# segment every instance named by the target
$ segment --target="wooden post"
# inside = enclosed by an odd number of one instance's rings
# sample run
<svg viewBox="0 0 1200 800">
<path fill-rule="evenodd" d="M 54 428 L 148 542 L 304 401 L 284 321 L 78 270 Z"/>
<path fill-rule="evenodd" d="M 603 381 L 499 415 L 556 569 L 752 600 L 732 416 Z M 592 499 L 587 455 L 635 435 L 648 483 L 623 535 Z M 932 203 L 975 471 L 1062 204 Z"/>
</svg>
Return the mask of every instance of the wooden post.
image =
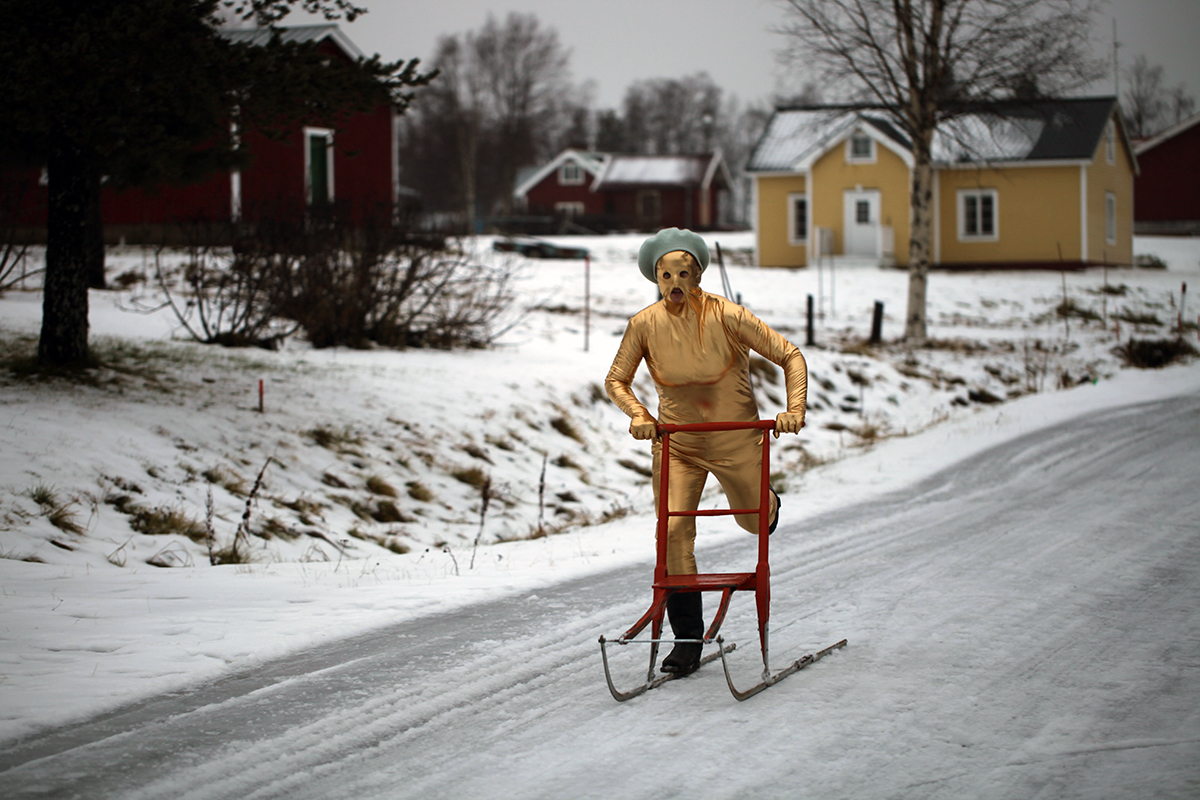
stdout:
<svg viewBox="0 0 1200 800">
<path fill-rule="evenodd" d="M 584 352 L 588 352 L 589 348 L 590 328 L 590 254 L 585 257 L 585 298 L 584 321 Z"/>
<path fill-rule="evenodd" d="M 814 345 L 814 298 L 812 294 L 807 294 L 807 311 L 806 334 L 806 346 L 810 346 Z"/>
<path fill-rule="evenodd" d="M 1182 281 L 1178 321 L 1178 334 L 1181 338 L 1183 335 L 1183 321 L 1185 310 L 1185 306 L 1187 287 L 1187 283 Z"/>
<path fill-rule="evenodd" d="M 884 305 L 883 301 L 876 301 L 874 305 L 870 343 L 877 344 L 881 343 L 882 323 L 883 319 Z"/>
</svg>

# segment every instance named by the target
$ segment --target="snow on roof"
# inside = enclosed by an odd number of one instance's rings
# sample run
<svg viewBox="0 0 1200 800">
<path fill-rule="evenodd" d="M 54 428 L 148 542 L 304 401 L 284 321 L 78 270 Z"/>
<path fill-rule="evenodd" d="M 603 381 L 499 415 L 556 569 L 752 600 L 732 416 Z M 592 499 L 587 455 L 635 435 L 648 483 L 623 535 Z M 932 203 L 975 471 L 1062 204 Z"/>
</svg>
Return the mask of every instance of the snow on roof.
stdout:
<svg viewBox="0 0 1200 800">
<path fill-rule="evenodd" d="M 1115 97 L 1096 97 L 1007 103 L 959 117 L 940 125 L 933 140 L 933 162 L 942 164 L 1054 160 L 1085 160 L 1091 158 L 1115 106 Z M 749 161 L 748 171 L 762 172 L 802 170 L 807 161 L 827 151 L 858 126 L 879 139 L 907 150 L 910 144 L 884 116 L 873 116 L 870 110 L 833 106 L 777 109 Z"/>
<path fill-rule="evenodd" d="M 318 42 L 329 38 L 351 58 L 356 60 L 365 57 L 363 52 L 334 24 L 314 24 L 297 26 L 272 28 L 224 28 L 220 30 L 221 35 L 231 41 L 256 45 L 265 45 L 277 31 L 282 41 L 299 43 Z"/>
<path fill-rule="evenodd" d="M 654 156 L 626 155 L 613 155 L 593 187 L 598 189 L 602 186 L 646 184 L 651 185 L 698 185 L 704 182 L 712 156 L 659 155 Z"/>
<path fill-rule="evenodd" d="M 832 141 L 838 131 L 843 130 L 857 119 L 858 113 L 841 109 L 825 108 L 821 109 L 793 109 L 777 111 L 772 117 L 751 158 L 747 170 L 755 171 L 791 170 L 795 164 L 803 159 L 812 151 Z"/>
<path fill-rule="evenodd" d="M 514 197 L 523 197 L 549 175 L 567 162 L 573 162 L 593 176 L 599 174 L 608 155 L 600 152 L 582 151 L 569 148 L 560 153 L 549 162 L 541 166 L 526 168 L 519 173 L 514 192 Z"/>
<path fill-rule="evenodd" d="M 1182 120 L 1158 133 L 1136 143 L 1135 152 L 1139 156 L 1148 151 L 1184 132 L 1200 123 L 1200 112 Z"/>
<path fill-rule="evenodd" d="M 1003 161 L 1015 161 L 1027 159 L 1040 139 L 1046 124 L 1044 119 L 1032 117 L 1005 118 L 990 114 L 975 114 L 958 118 L 944 124 L 935 132 L 932 144 L 932 157 L 935 162 L 948 163 Z"/>
</svg>

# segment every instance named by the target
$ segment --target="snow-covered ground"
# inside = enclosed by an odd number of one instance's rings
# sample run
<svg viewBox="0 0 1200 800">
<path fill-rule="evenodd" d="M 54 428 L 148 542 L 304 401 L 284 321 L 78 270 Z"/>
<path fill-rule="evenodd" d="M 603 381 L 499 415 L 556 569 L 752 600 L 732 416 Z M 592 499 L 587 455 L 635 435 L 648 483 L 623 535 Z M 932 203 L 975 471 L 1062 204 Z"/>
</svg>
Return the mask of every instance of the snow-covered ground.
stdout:
<svg viewBox="0 0 1200 800">
<path fill-rule="evenodd" d="M 170 314 L 131 312 L 144 288 L 91 294 L 92 343 L 105 364 L 85 381 L 0 374 L 0 591 L 0 739 L 9 741 L 144 697 L 254 666 L 285 653 L 397 621 L 514 594 L 625 564 L 653 562 L 647 453 L 599 390 L 627 317 L 655 298 L 634 264 L 641 236 L 567 239 L 592 249 L 589 280 L 580 261 L 520 261 L 519 311 L 496 349 L 470 352 L 313 350 L 293 341 L 281 352 L 221 350 L 180 341 Z M 865 500 L 919 479 L 984 448 L 1078 414 L 1200 390 L 1200 366 L 1194 363 L 1151 372 L 1123 370 L 1112 349 L 1122 340 L 1173 336 L 1184 282 L 1200 287 L 1200 239 L 1138 239 L 1136 250 L 1163 258 L 1167 270 L 932 274 L 928 310 L 935 346 L 911 351 L 899 344 L 907 277 L 900 272 L 842 265 L 832 273 L 747 267 L 750 234 L 711 235 L 728 256 L 731 287 L 754 312 L 801 345 L 810 367 L 810 424 L 799 437 L 779 439 L 772 464 L 792 520 Z M 32 353 L 40 320 L 40 295 L 32 289 L 0 297 L 0 343 L 11 354 Z M 228 546 L 250 499 L 251 560 L 213 568 L 200 535 L 210 494 L 218 546 Z M 803 346 L 807 294 L 817 296 L 824 311 L 814 346 Z M 111 254 L 110 272 L 147 271 L 146 253 L 131 249 Z M 874 302 L 885 303 L 884 346 L 865 346 Z M 766 373 L 759 391 L 764 417 L 780 411 L 781 391 Z M 700 546 L 713 547 L 743 535 L 718 521 L 705 529 Z M 1065 298 L 1098 319 L 1062 318 L 1054 311 Z M 481 518 L 480 478 L 491 477 L 493 496 Z M 498 258 L 483 237 L 472 242 L 482 258 Z M 585 292 L 592 302 L 586 352 L 583 308 Z M 716 265 L 705 275 L 704 288 L 720 291 Z M 654 391 L 643 373 L 639 394 L 650 402 Z M 1200 304 L 1188 298 L 1182 312 L 1194 320 Z"/>
</svg>

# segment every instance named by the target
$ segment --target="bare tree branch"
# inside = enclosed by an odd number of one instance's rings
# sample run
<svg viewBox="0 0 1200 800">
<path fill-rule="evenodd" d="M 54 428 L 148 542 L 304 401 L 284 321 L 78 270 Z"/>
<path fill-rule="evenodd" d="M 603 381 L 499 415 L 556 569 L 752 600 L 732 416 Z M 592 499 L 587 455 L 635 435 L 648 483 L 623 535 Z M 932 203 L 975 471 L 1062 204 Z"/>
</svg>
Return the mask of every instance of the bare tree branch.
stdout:
<svg viewBox="0 0 1200 800">
<path fill-rule="evenodd" d="M 932 142 L 939 125 L 1001 100 L 1027 100 L 1064 94 L 1092 83 L 1104 70 L 1087 47 L 1098 0 L 778 0 L 787 15 L 778 30 L 786 39 L 785 59 L 814 77 L 847 103 L 880 109 L 909 137 L 914 163 L 910 193 L 912 220 L 909 260 L 910 281 L 905 338 L 919 344 L 926 339 L 925 291 L 932 243 Z"/>
</svg>

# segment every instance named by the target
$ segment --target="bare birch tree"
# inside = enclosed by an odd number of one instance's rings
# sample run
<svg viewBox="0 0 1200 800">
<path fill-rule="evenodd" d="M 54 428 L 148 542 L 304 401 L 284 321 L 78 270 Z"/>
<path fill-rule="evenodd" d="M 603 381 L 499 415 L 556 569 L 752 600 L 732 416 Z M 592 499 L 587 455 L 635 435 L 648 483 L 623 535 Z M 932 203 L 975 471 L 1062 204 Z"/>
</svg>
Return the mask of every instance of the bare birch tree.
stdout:
<svg viewBox="0 0 1200 800">
<path fill-rule="evenodd" d="M 541 27 L 536 15 L 510 12 L 501 24 L 490 14 L 481 31 L 467 35 L 468 46 L 472 49 L 478 78 L 483 85 L 495 136 L 492 160 L 497 180 L 501 213 L 510 215 L 517 174 L 522 167 L 533 165 L 549 154 L 545 152 L 553 131 L 563 120 L 562 116 L 572 89 L 569 77 L 570 51 L 561 46 L 556 29 Z"/>
<path fill-rule="evenodd" d="M 1056 96 L 1086 86 L 1099 77 L 1103 68 L 1090 51 L 1091 22 L 1096 10 L 1096 0 L 779 0 L 787 15 L 779 31 L 787 37 L 786 58 L 794 64 L 816 71 L 828 94 L 840 93 L 845 100 L 882 109 L 910 140 L 913 159 L 910 187 L 911 222 L 908 304 L 904 340 L 919 345 L 927 340 L 926 293 L 931 256 L 933 167 L 931 147 L 937 126 L 988 102 Z"/>
<path fill-rule="evenodd" d="M 546 161 L 571 125 L 577 91 L 569 79 L 569 51 L 562 46 L 555 29 L 542 27 L 534 14 L 511 13 L 501 22 L 491 15 L 479 30 L 440 37 L 432 63 L 440 75 L 422 95 L 403 132 L 401 144 L 404 183 L 420 191 L 428 207 L 442 211 L 454 209 L 462 216 L 463 230 L 472 231 L 478 215 L 512 213 L 512 194 L 520 169 Z"/>
<path fill-rule="evenodd" d="M 1170 90 L 1165 85 L 1163 66 L 1150 64 L 1144 55 L 1138 55 L 1132 66 L 1124 71 L 1127 87 L 1123 95 L 1123 118 L 1130 135 L 1136 139 L 1151 136 L 1183 120 L 1194 112 L 1195 99 L 1187 93 L 1183 83 Z"/>
</svg>

